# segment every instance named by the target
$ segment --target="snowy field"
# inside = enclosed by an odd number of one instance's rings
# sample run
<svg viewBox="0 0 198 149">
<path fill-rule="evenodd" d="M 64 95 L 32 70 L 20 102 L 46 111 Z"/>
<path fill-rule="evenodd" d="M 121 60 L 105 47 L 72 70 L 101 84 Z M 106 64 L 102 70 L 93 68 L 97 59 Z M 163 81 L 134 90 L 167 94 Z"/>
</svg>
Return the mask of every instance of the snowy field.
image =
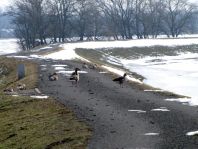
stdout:
<svg viewBox="0 0 198 149">
<path fill-rule="evenodd" d="M 62 45 L 65 50 L 63 51 L 61 51 L 47 55 L 45 58 L 59 59 L 66 60 L 64 59 L 69 59 L 80 58 L 75 52 L 74 50 L 78 48 L 89 49 L 111 48 L 123 48 L 138 47 L 142 47 L 161 46 L 180 46 L 187 45 L 198 44 L 198 38 L 195 38 L 191 39 L 145 39 L 137 40 L 119 41 L 109 41 L 103 42 L 105 41 L 93 42 L 88 42 L 70 43 Z"/>
<path fill-rule="evenodd" d="M 62 45 L 65 50 L 54 53 L 48 55 L 44 58 L 61 59 L 73 59 L 77 58 L 85 60 L 85 59 L 75 53 L 75 49 L 79 48 L 86 49 L 95 49 L 91 51 L 99 52 L 100 51 L 102 59 L 107 61 L 107 63 L 111 63 L 116 66 L 121 66 L 133 72 L 137 72 L 145 77 L 144 83 L 165 90 L 173 92 L 190 97 L 185 99 L 166 99 L 172 101 L 179 101 L 189 105 L 196 106 L 198 105 L 198 96 L 197 92 L 198 88 L 197 81 L 198 83 L 198 49 L 197 47 L 198 43 L 198 39 L 194 38 L 192 39 L 150 39 L 122 41 L 100 42 L 94 42 L 72 43 Z M 118 70 L 111 68 L 107 66 L 102 66 L 112 72 L 122 75 L 123 71 Z M 137 51 L 131 54 L 130 49 L 135 47 L 144 49 L 138 49 L 146 52 L 142 54 Z M 129 48 L 127 49 L 123 49 L 120 53 L 114 52 L 119 50 L 118 48 Z M 159 52 L 155 48 L 153 51 L 154 46 L 158 46 Z M 168 46 L 169 48 L 165 47 L 163 46 Z M 139 53 L 136 56 L 135 53 Z M 159 47 L 163 47 L 162 49 Z"/>
<path fill-rule="evenodd" d="M 20 48 L 18 44 L 17 43 L 17 39 L 0 39 L 0 55 L 4 55 L 18 52 L 20 51 Z"/>
<path fill-rule="evenodd" d="M 124 67 L 130 70 L 131 71 L 136 72 L 142 75 L 147 78 L 143 82 L 152 86 L 183 95 L 191 97 L 190 99 L 186 98 L 187 99 L 175 99 L 175 101 L 186 102 L 193 106 L 198 104 L 198 84 L 197 86 L 198 78 L 198 53 L 181 53 L 180 55 L 176 56 L 151 57 L 147 57 L 140 59 L 133 60 L 127 59 L 120 59 L 120 60 Z M 170 101 L 174 101 L 174 99 L 166 99 Z"/>
</svg>

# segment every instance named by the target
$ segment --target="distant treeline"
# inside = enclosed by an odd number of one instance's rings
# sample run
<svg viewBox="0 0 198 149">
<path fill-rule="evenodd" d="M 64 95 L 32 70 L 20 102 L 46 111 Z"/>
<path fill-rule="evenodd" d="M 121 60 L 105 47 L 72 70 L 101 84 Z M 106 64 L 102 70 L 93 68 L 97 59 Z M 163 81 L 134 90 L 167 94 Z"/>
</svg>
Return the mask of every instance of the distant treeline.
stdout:
<svg viewBox="0 0 198 149">
<path fill-rule="evenodd" d="M 176 37 L 183 33 L 195 33 L 197 30 L 197 19 L 198 17 L 196 5 L 191 3 L 187 0 L 15 0 L 15 2 L 8 13 L 14 18 L 13 23 L 15 26 L 15 36 L 20 39 L 20 42 L 24 50 L 30 49 L 40 44 L 46 44 L 46 38 L 51 38 L 53 42 L 65 42 L 66 38 L 79 37 L 79 40 L 83 41 L 85 39 L 98 40 L 98 37 L 112 37 L 116 40 L 120 39 L 146 38 L 152 37 L 153 38 L 157 38 L 157 36 L 162 34 L 168 37 Z"/>
</svg>

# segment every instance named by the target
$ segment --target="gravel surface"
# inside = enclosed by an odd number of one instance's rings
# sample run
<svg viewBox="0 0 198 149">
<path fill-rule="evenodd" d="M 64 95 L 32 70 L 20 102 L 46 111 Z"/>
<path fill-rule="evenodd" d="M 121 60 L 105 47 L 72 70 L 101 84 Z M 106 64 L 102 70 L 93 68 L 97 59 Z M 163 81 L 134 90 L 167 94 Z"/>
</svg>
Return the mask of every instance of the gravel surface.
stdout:
<svg viewBox="0 0 198 149">
<path fill-rule="evenodd" d="M 126 82 L 121 89 L 119 85 L 112 81 L 114 75 L 108 74 L 101 74 L 99 69 L 81 69 L 82 64 L 80 62 L 70 61 L 45 61 L 43 60 L 38 62 L 41 65 L 46 65 L 46 69 L 43 69 L 43 66 L 40 67 L 39 89 L 45 94 L 53 97 L 74 111 L 81 120 L 86 122 L 93 130 L 93 137 L 89 140 L 88 149 L 142 149 L 147 148 L 151 149 L 156 148 L 168 149 L 177 148 L 181 149 L 185 148 L 190 149 L 198 149 L 198 136 L 187 136 L 185 133 L 198 130 L 198 108 L 184 105 L 180 103 L 164 101 L 168 97 L 157 94 L 159 93 L 145 92 L 140 90 L 134 86 Z M 72 70 L 76 67 L 88 72 L 80 74 L 80 79 L 78 87 L 70 82 L 68 78 L 69 75 L 65 75 L 59 74 L 59 81 L 49 81 L 48 78 L 49 73 L 55 72 L 53 65 L 57 65 L 58 64 L 63 64 L 67 65 L 66 70 Z M 161 110 L 152 110 L 154 109 L 163 109 Z"/>
</svg>

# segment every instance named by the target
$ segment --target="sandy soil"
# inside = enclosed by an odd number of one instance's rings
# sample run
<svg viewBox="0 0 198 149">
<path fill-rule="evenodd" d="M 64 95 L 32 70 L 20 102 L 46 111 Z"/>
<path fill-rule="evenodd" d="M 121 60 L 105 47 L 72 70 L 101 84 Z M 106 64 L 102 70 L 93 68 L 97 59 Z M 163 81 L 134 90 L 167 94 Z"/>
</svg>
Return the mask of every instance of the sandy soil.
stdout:
<svg viewBox="0 0 198 149">
<path fill-rule="evenodd" d="M 73 110 L 77 114 L 78 118 L 90 125 L 93 130 L 93 136 L 88 145 L 88 149 L 123 149 L 146 148 L 162 148 L 166 149 L 171 148 L 187 148 L 194 149 L 198 148 L 198 136 L 186 136 L 186 133 L 190 131 L 198 131 L 198 108 L 186 106 L 175 102 L 168 102 L 163 99 L 170 98 L 156 93 L 145 92 L 140 90 L 131 84 L 125 83 L 122 89 L 119 85 L 112 81 L 113 75 L 109 74 L 100 74 L 98 69 L 83 69 L 89 73 L 84 74 L 80 74 L 79 86 L 77 87 L 70 82 L 67 76 L 59 75 L 59 80 L 53 82 L 48 80 L 48 74 L 55 71 L 51 65 L 58 64 L 64 64 L 68 65 L 67 69 L 72 70 L 76 67 L 81 68 L 82 64 L 80 62 L 68 61 L 50 61 L 43 60 L 37 62 L 43 65 L 47 65 L 46 70 L 40 70 L 39 88 L 44 93 L 55 98 L 62 103 Z M 171 111 L 167 112 L 156 112 L 150 110 L 159 108 L 164 107 Z M 142 110 L 147 112 L 145 113 L 129 112 L 129 110 Z M 152 136 L 148 135 L 144 135 L 147 133 L 159 133 L 159 135 Z"/>
</svg>

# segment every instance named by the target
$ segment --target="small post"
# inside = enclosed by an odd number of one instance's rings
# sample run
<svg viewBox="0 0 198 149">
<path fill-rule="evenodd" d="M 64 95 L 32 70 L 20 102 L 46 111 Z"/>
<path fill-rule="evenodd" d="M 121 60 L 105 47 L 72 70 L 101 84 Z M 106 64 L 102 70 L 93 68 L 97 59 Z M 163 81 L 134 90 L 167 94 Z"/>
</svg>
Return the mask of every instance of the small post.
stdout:
<svg viewBox="0 0 198 149">
<path fill-rule="evenodd" d="M 19 80 L 23 79 L 25 76 L 25 65 L 23 64 L 19 64 L 17 69 L 18 79 Z"/>
</svg>

